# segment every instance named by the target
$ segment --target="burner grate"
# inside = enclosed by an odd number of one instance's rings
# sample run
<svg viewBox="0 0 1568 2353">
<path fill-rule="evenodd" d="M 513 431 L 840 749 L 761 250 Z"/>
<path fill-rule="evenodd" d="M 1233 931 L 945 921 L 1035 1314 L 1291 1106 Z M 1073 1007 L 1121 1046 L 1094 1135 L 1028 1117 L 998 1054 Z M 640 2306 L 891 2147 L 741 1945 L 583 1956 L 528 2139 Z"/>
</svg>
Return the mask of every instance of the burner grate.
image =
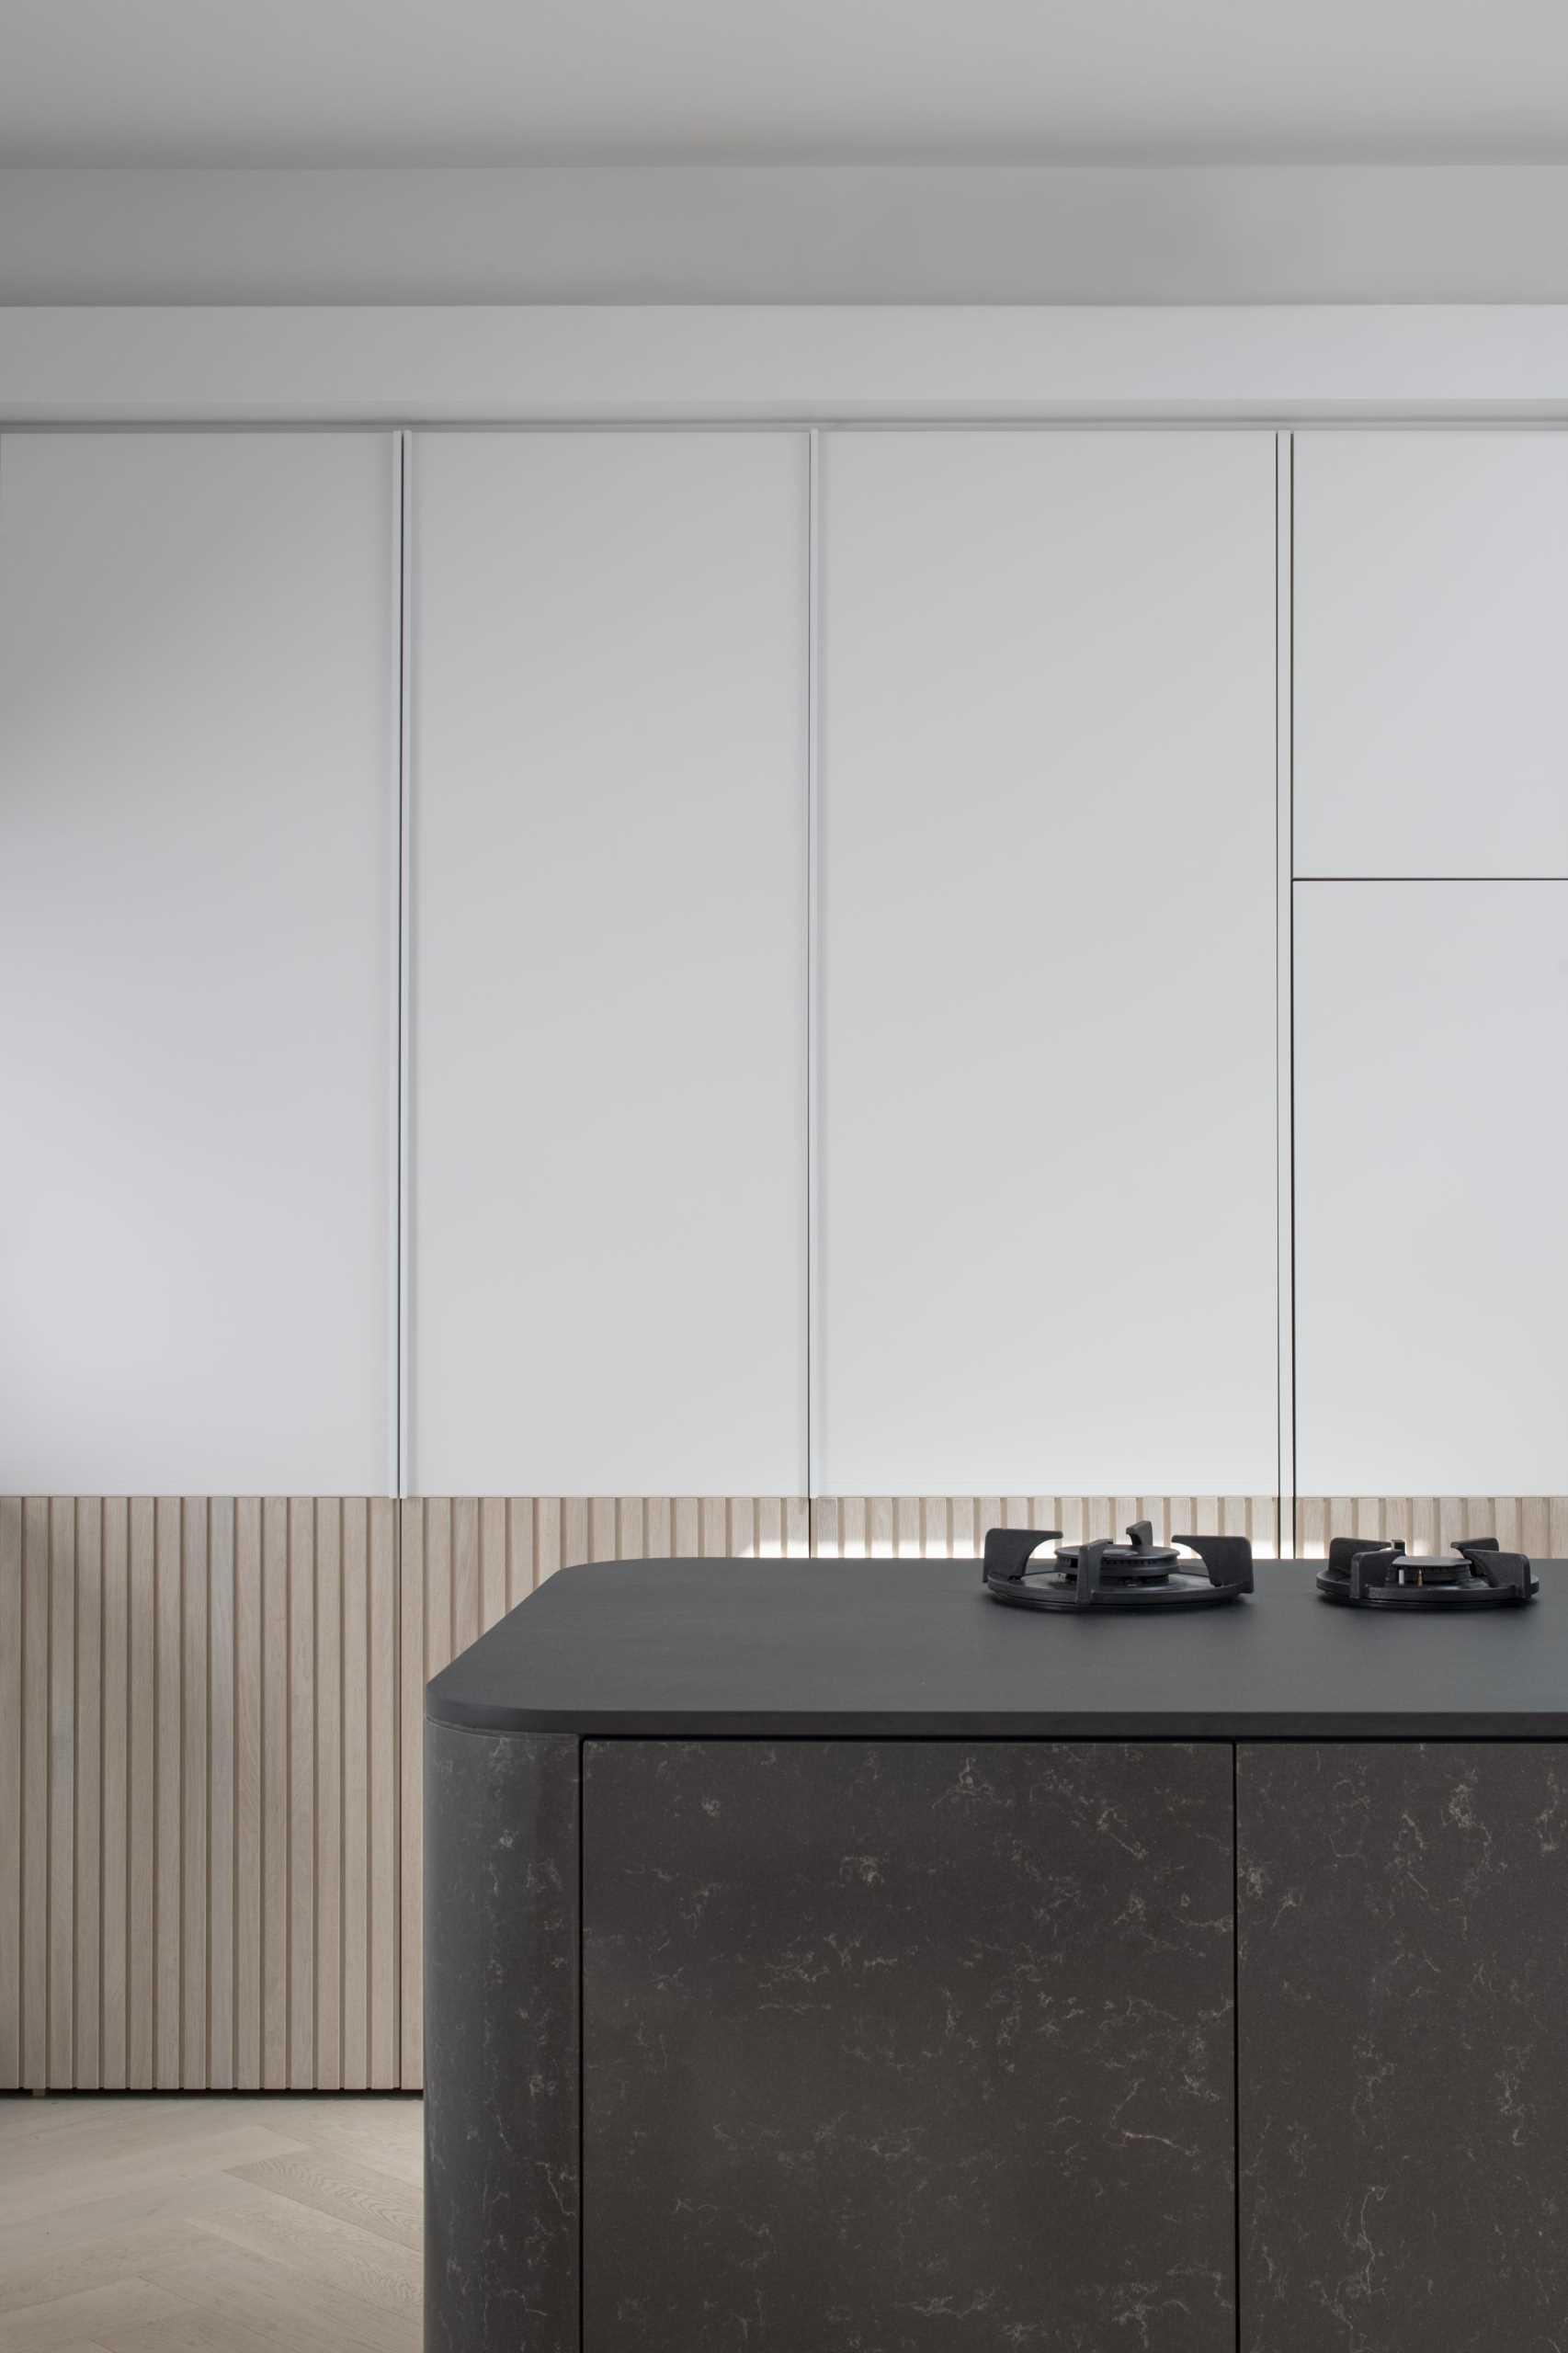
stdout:
<svg viewBox="0 0 1568 2353">
<path fill-rule="evenodd" d="M 992 1598 L 1009 1606 L 1052 1611 L 1195 1607 L 1231 1601 L 1254 1589 L 1251 1544 L 1244 1536 L 1179 1535 L 1167 1546 L 1154 1545 L 1151 1522 L 1138 1521 L 1128 1527 L 1125 1545 L 1108 1539 L 1075 1544 L 1060 1543 L 1061 1530 L 990 1529 L 985 1536 L 982 1582 Z M 1031 1569 L 1029 1563 L 1040 1545 L 1058 1541 L 1052 1560 Z M 1178 1545 L 1197 1555 L 1201 1574 L 1183 1560 Z"/>
<path fill-rule="evenodd" d="M 1527 1555 L 1502 1552 L 1494 1536 L 1459 1540 L 1447 1554 L 1430 1557 L 1412 1555 L 1396 1543 L 1370 1543 L 1363 1538 L 1332 1538 L 1326 1565 L 1317 1577 L 1318 1591 L 1326 1600 L 1345 1606 L 1401 1609 L 1433 1609 L 1522 1606 L 1535 1599 L 1540 1589 Z"/>
</svg>

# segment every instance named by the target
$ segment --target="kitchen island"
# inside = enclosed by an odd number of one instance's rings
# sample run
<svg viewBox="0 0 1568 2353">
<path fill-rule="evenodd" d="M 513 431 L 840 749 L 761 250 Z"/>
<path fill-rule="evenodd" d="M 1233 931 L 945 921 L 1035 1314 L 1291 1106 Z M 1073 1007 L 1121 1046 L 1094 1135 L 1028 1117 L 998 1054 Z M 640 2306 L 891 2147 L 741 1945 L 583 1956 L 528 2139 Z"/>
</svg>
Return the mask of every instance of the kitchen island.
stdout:
<svg viewBox="0 0 1568 2353">
<path fill-rule="evenodd" d="M 534 2353 L 1464 2353 L 1568 2339 L 1568 1567 L 1545 1562 L 1538 1604 L 1451 1618 L 1343 1610 L 1317 1598 L 1314 1564 L 1260 1563 L 1251 1599 L 1187 1614 L 1040 1616 L 994 1606 L 972 1563 L 881 1561 L 603 1563 L 561 1572 L 429 1686 L 426 1733 L 427 2346 L 452 2353 L 506 2345 Z"/>
</svg>

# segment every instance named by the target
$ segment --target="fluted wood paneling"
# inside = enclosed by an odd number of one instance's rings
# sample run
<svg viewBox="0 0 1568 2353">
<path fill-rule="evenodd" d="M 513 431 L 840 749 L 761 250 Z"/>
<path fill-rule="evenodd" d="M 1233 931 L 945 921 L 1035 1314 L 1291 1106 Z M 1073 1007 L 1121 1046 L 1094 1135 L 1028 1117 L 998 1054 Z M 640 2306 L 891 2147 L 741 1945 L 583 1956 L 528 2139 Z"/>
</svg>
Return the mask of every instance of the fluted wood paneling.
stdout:
<svg viewBox="0 0 1568 2353">
<path fill-rule="evenodd" d="M 423 2075 L 420 1768 L 424 1685 L 434 1673 L 557 1568 L 592 1559 L 973 1557 L 991 1525 L 1060 1527 L 1070 1539 L 1108 1535 L 1143 1517 L 1161 1537 L 1210 1528 L 1249 1535 L 1260 1558 L 1278 1552 L 1278 1508 L 1272 1496 L 647 1496 L 378 1498 L 0 1498 L 0 2087 L 417 2088 Z M 1295 1542 L 1314 1557 L 1335 1532 L 1403 1537 L 1427 1550 L 1480 1531 L 1543 1557 L 1568 1557 L 1568 1497 L 1301 1498 Z"/>
<path fill-rule="evenodd" d="M 167 2088 L 395 2086 L 398 2079 L 396 1524 L 391 1502 L 334 1498 L 0 1498 L 0 2087 Z"/>
<path fill-rule="evenodd" d="M 21 2082 L 21 1942 L 23 1770 L 23 1556 L 22 1507 L 19 1498 L 0 1498 L 0 2089 L 16 2089 Z"/>
<path fill-rule="evenodd" d="M 1247 1535 L 1259 1557 L 1278 1554 L 1278 1509 L 1274 1496 L 891 1496 L 820 1498 L 812 1505 L 812 1551 L 821 1557 L 976 1557 L 987 1529 L 997 1526 L 1060 1529 L 1069 1541 L 1117 1536 L 1134 1519 L 1151 1520 L 1157 1541 L 1183 1532 L 1225 1532 Z"/>
<path fill-rule="evenodd" d="M 1336 1535 L 1364 1536 L 1376 1540 L 1400 1540 L 1419 1553 L 1439 1552 L 1460 1538 L 1494 1534 L 1504 1549 L 1518 1549 L 1536 1558 L 1568 1559 L 1568 1496 L 1379 1496 L 1344 1497 L 1300 1496 L 1296 1503 L 1296 1542 L 1301 1558 L 1324 1557 L 1329 1539 Z"/>
</svg>

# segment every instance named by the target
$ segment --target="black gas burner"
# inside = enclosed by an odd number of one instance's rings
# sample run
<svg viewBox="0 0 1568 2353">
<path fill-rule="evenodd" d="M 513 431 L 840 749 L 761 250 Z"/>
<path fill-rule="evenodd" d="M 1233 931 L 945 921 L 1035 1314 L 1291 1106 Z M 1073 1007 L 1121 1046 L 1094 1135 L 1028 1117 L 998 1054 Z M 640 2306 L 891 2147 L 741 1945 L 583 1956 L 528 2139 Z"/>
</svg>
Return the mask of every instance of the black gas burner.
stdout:
<svg viewBox="0 0 1568 2353">
<path fill-rule="evenodd" d="M 1209 1606 L 1230 1601 L 1254 1590 L 1250 1541 L 1235 1536 L 1177 1536 L 1172 1545 L 1154 1545 L 1151 1522 L 1139 1521 L 1128 1528 L 1126 1544 L 1106 1540 L 1059 1545 L 1052 1559 L 1030 1571 L 1028 1564 L 1039 1545 L 1060 1539 L 1062 1532 L 993 1529 L 985 1535 L 983 1578 L 991 1597 L 1013 1607 L 1056 1611 L 1118 1608 L 1165 1608 Z M 1201 1574 L 1184 1561 L 1175 1546 L 1184 1546 L 1199 1557 Z"/>
<path fill-rule="evenodd" d="M 1332 1538 L 1326 1564 L 1316 1580 L 1324 1598 L 1342 1605 L 1363 1608 L 1435 1609 L 1523 1606 L 1537 1597 L 1539 1586 L 1526 1555 L 1502 1552 L 1494 1537 L 1457 1542 L 1448 1554 L 1427 1558 L 1411 1555 L 1395 1544 L 1375 1544 L 1363 1538 Z"/>
</svg>

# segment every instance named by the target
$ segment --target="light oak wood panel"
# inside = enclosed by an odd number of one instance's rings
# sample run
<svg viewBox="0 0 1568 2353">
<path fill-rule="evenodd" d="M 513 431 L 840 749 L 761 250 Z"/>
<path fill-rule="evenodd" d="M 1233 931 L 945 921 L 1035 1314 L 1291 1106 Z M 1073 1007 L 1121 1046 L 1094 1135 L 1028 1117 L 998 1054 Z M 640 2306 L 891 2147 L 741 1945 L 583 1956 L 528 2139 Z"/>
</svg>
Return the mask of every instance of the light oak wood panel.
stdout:
<svg viewBox="0 0 1568 2353">
<path fill-rule="evenodd" d="M 49 1508 L 47 1499 L 28 1498 L 23 1505 L 22 1608 L 23 1703 L 22 1732 L 23 1812 L 21 1858 L 21 2036 L 23 2081 L 30 2086 L 48 2080 L 48 1855 L 51 1821 L 49 1796 Z"/>
<path fill-rule="evenodd" d="M 985 1531 L 992 1527 L 1057 1529 L 1071 1541 L 1117 1536 L 1133 1520 L 1149 1519 L 1158 1542 L 1185 1532 L 1221 1532 L 1246 1535 L 1260 1558 L 1278 1555 L 1278 1509 L 1275 1496 L 906 1496 L 816 1498 L 812 1506 L 812 1551 L 817 1557 L 975 1558 L 982 1551 Z"/>
<path fill-rule="evenodd" d="M 1296 1543 L 1301 1558 L 1324 1558 L 1333 1536 L 1364 1536 L 1377 1541 L 1399 1540 L 1419 1553 L 1436 1552 L 1468 1536 L 1495 1535 L 1504 1549 L 1520 1549 L 1534 1558 L 1568 1559 L 1568 1496 L 1300 1496 L 1296 1504 Z"/>
<path fill-rule="evenodd" d="M 396 1512 L 379 1498 L 83 1497 L 0 1498 L 0 2088 L 393 2087 L 398 2075 Z"/>
<path fill-rule="evenodd" d="M 21 2081 L 21 1928 L 23 1803 L 23 1516 L 19 1498 L 0 1498 L 0 2089 L 16 2089 Z"/>
</svg>

